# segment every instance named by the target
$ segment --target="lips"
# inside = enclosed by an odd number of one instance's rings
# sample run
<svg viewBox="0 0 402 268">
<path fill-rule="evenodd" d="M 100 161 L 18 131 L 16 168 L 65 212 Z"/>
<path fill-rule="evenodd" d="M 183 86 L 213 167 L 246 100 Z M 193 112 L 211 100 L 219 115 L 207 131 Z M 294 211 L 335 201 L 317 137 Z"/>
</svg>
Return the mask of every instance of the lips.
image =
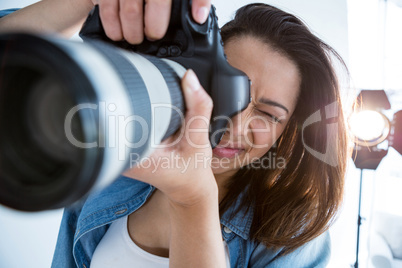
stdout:
<svg viewBox="0 0 402 268">
<path fill-rule="evenodd" d="M 245 150 L 241 148 L 226 147 L 220 146 L 219 145 L 213 149 L 213 153 L 215 156 L 223 158 L 223 157 L 228 158 L 232 158 L 241 153 L 241 152 Z"/>
</svg>

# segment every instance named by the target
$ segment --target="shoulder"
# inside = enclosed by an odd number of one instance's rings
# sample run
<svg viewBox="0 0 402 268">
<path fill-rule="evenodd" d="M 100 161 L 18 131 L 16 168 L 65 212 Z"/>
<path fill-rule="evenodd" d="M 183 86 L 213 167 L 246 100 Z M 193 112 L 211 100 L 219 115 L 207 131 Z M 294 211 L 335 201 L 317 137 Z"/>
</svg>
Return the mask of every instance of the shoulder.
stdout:
<svg viewBox="0 0 402 268">
<path fill-rule="evenodd" d="M 107 210 L 111 210 L 115 211 L 115 208 L 123 206 L 129 209 L 132 207 L 136 207 L 137 204 L 145 201 L 153 191 L 153 187 L 148 184 L 129 178 L 121 176 L 110 185 L 102 189 L 93 191 L 88 197 L 79 201 L 75 204 L 65 209 L 65 216 L 70 218 L 70 224 L 71 220 L 76 221 L 84 221 L 89 218 L 93 218 L 95 215 L 100 214 L 104 217 Z"/>
<path fill-rule="evenodd" d="M 315 267 L 319 268 L 326 267 L 330 259 L 331 243 L 329 232 L 328 231 L 309 242 L 292 252 L 285 255 L 281 255 L 280 250 L 277 255 L 273 258 L 272 257 L 271 251 L 262 244 L 259 244 L 253 252 L 250 261 L 250 267 L 286 268 L 289 267 L 304 267 L 306 268 Z"/>
<path fill-rule="evenodd" d="M 88 231 L 103 225 L 107 222 L 111 222 L 117 218 L 135 210 L 144 203 L 153 191 L 154 188 L 148 184 L 122 176 L 120 176 L 110 185 L 100 190 L 96 190 L 90 193 L 88 197 L 80 200 L 74 204 L 65 208 L 60 228 L 60 232 L 65 232 L 67 236 L 71 236 L 76 237 Z"/>
</svg>

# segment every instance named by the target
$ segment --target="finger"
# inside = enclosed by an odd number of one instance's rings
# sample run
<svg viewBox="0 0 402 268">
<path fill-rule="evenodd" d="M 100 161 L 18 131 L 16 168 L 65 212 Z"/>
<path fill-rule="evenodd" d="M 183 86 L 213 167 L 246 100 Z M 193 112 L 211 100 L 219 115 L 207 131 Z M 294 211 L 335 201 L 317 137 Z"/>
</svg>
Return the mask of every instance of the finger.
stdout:
<svg viewBox="0 0 402 268">
<path fill-rule="evenodd" d="M 154 40 L 161 39 L 165 34 L 167 30 L 169 24 L 171 11 L 171 6 L 172 0 L 147 0 L 145 7 L 145 28 L 144 30 L 145 34 L 149 39 Z"/>
<path fill-rule="evenodd" d="M 192 5 L 192 15 L 195 21 L 201 24 L 203 24 L 207 19 L 210 11 L 211 5 L 211 0 L 193 0 Z"/>
<path fill-rule="evenodd" d="M 138 44 L 143 41 L 144 29 L 143 31 L 144 26 L 143 19 L 143 0 L 120 0 L 120 17 L 124 39 L 128 42 L 132 44 Z"/>
<path fill-rule="evenodd" d="M 208 137 L 209 124 L 213 106 L 212 99 L 202 87 L 199 82 L 195 74 L 191 69 L 183 76 L 182 84 L 186 106 L 187 108 L 184 127 L 185 127 L 185 136 L 188 144 L 193 147 L 204 148 L 210 144 Z M 197 147 L 202 146 L 204 147 Z"/>
<path fill-rule="evenodd" d="M 104 29 L 107 36 L 114 41 L 118 41 L 123 39 L 122 29 L 121 26 L 119 16 L 119 2 L 117 1 L 103 0 L 99 0 L 99 9 L 101 21 Z"/>
</svg>

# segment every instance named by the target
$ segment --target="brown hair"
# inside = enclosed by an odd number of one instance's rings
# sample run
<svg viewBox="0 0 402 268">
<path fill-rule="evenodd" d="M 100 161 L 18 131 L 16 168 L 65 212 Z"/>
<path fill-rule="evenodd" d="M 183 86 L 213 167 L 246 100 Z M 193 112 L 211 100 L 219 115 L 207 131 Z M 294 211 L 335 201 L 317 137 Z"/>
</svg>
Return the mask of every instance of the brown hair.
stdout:
<svg viewBox="0 0 402 268">
<path fill-rule="evenodd" d="M 345 171 L 348 153 L 346 127 L 341 105 L 338 81 L 329 56 L 334 55 L 345 66 L 341 58 L 333 49 L 311 33 L 305 24 L 294 16 L 267 4 L 251 4 L 241 8 L 237 11 L 234 19 L 222 27 L 221 32 L 223 41 L 227 42 L 243 36 L 249 36 L 259 39 L 287 57 L 297 65 L 302 79 L 298 101 L 295 110 L 277 143 L 264 157 L 280 157 L 286 160 L 286 168 L 270 169 L 243 167 L 232 177 L 227 186 L 228 192 L 220 205 L 221 214 L 236 200 L 241 192 L 246 191 L 242 206 L 255 209 L 250 233 L 250 237 L 274 249 L 282 248 L 284 253 L 288 253 L 321 234 L 328 229 L 342 201 Z M 321 116 L 321 120 L 303 129 L 303 124 L 310 115 Z M 306 145 L 327 157 L 319 159 L 306 150 Z M 335 104 L 337 108 L 335 118 L 330 119 L 328 106 Z M 327 128 L 330 123 L 337 124 L 336 130 L 327 134 Z"/>
</svg>

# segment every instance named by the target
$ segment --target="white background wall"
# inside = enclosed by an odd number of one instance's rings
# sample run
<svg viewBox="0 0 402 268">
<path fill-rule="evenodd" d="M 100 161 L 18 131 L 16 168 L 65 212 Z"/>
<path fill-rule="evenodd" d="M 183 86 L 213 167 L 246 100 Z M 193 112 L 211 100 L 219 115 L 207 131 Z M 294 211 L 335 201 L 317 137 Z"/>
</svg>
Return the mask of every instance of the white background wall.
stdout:
<svg viewBox="0 0 402 268">
<path fill-rule="evenodd" d="M 352 72 L 352 78 L 356 77 L 353 82 L 354 86 L 377 87 L 381 82 L 379 71 L 380 53 L 381 44 L 372 41 L 381 34 L 377 25 L 378 15 L 378 5 L 376 0 L 350 0 L 347 4 L 347 0 L 275 0 L 258 2 L 266 2 L 296 14 L 302 18 L 318 36 L 336 49 L 349 65 Z M 0 206 L 0 267 L 12 268 L 17 267 L 49 267 L 55 244 L 61 216 L 61 210 L 36 213 L 27 213 L 17 212 Z M 358 183 L 359 174 L 351 162 L 347 179 L 345 202 L 343 209 L 338 221 L 331 230 L 333 246 L 333 252 L 330 267 L 348 267 L 354 262 Z M 241 6 L 254 1 L 236 0 L 214 0 L 221 25 L 232 17 L 236 9 Z M 36 1 L 26 0 L 1 0 L 0 9 L 25 6 Z M 363 72 L 361 63 L 369 58 L 371 64 L 363 64 L 368 68 Z M 374 176 L 370 172 L 366 181 L 374 180 Z M 368 192 L 372 194 L 372 187 Z M 366 211 L 371 209 L 366 207 Z"/>
</svg>

